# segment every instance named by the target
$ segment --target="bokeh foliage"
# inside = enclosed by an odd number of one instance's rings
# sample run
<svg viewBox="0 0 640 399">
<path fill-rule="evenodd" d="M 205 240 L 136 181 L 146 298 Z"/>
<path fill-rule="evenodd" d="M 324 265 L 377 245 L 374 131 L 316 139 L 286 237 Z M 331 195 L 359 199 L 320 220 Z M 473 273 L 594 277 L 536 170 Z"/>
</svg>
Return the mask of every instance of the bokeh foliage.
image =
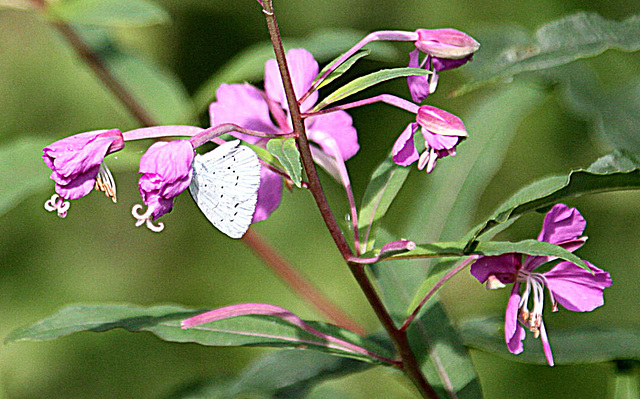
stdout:
<svg viewBox="0 0 640 399">
<path fill-rule="evenodd" d="M 282 306 L 309 320 L 321 318 L 285 286 L 240 242 L 231 241 L 210 226 L 187 196 L 180 197 L 173 212 L 165 217 L 166 229 L 160 236 L 134 227 L 129 208 L 138 201 L 134 150 L 130 159 L 124 156 L 111 161 L 120 190 L 117 206 L 96 193 L 73 203 L 70 215 L 63 221 L 41 209 L 53 186 L 44 184 L 39 192 L 19 202 L 0 218 L 1 255 L 0 301 L 4 314 L 0 324 L 2 334 L 51 314 L 66 304 L 100 302 L 177 303 L 194 308 L 209 308 L 243 302 L 265 302 Z M 637 84 L 640 54 L 609 51 L 594 59 L 576 63 L 598 84 L 584 97 L 535 76 L 520 76 L 514 86 L 495 85 L 452 99 L 446 96 L 470 78 L 463 71 L 448 73 L 430 103 L 455 113 L 468 123 L 471 138 L 458 149 L 461 156 L 474 139 L 474 128 L 513 129 L 516 137 L 495 143 L 493 157 L 481 165 L 497 169 L 487 190 L 479 193 L 472 182 L 465 182 L 470 197 L 465 209 L 456 209 L 469 225 L 490 214 L 498 203 L 535 179 L 586 166 L 611 150 L 614 143 L 603 138 L 600 111 L 605 117 L 640 99 Z M 169 344 L 149 335 L 115 331 L 105 335 L 82 334 L 48 343 L 24 343 L 3 347 L 0 362 L 0 398 L 65 397 L 158 398 L 196 380 L 230 379 L 268 349 L 203 348 L 192 344 Z M 46 143 L 76 132 L 109 127 L 134 128 L 137 123 L 82 63 L 44 19 L 23 11 L 0 8 L 0 137 L 18 149 L 2 161 L 3 169 L 16 164 L 15 174 L 25 178 L 0 181 L 0 193 L 12 190 L 16 181 L 37 184 L 48 171 L 26 139 Z M 530 31 L 544 23 L 581 10 L 597 12 L 605 18 L 621 20 L 640 12 L 640 5 L 631 0 L 459 1 L 388 1 L 340 0 L 308 1 L 283 0 L 275 4 L 284 36 L 301 40 L 319 29 L 355 29 L 364 32 L 385 28 L 413 30 L 420 27 L 456 27 L 479 39 L 498 26 L 518 26 Z M 112 27 L 104 49 L 111 54 L 130 54 L 140 72 L 142 62 L 176 75 L 191 97 L 236 54 L 268 38 L 259 7 L 254 2 L 161 0 L 171 23 L 146 27 Z M 553 345 L 553 330 L 584 325 L 610 325 L 639 328 L 638 299 L 640 216 L 637 193 L 615 193 L 572 200 L 587 219 L 589 241 L 579 254 L 612 274 L 614 286 L 605 292 L 606 306 L 590 314 L 551 313 L 546 319 Z M 286 193 L 282 208 L 256 229 L 360 322 L 375 331 L 377 324 L 324 229 L 308 192 Z M 518 357 L 504 358 L 472 351 L 486 396 L 523 398 L 535 391 L 539 397 L 603 398 L 617 370 L 610 364 L 550 368 L 517 363 Z M 359 132 L 361 153 L 348 163 L 358 204 L 372 170 L 383 159 L 410 116 L 381 104 L 351 112 Z M 441 234 L 452 240 L 465 231 L 443 231 L 438 222 L 449 213 L 447 198 L 423 205 L 428 214 L 419 219 L 403 210 L 419 201 L 432 187 L 456 180 L 443 167 L 430 178 L 414 171 L 385 223 L 390 231 L 409 231 L 435 241 Z M 313 397 L 407 397 L 413 388 L 390 370 L 377 368 L 317 387 Z M 477 315 L 501 316 L 507 292 L 488 292 L 465 272 L 445 288 L 442 299 L 455 320 Z M 519 241 L 536 235 L 542 216 L 526 215 L 500 238 Z M 369 66 L 403 63 L 408 47 L 397 46 L 397 57 L 367 61 L 354 72 L 365 72 Z M 165 123 L 187 123 L 186 109 L 175 108 L 175 114 L 157 115 Z M 336 204 L 343 199 L 341 189 L 327 178 L 325 186 Z M 409 94 L 401 81 L 383 87 L 402 96 Z M 630 117 L 618 128 L 627 133 L 637 126 Z M 101 40 L 100 32 L 86 32 L 94 40 Z M 337 207 L 338 216 L 346 215 L 346 208 Z"/>
</svg>

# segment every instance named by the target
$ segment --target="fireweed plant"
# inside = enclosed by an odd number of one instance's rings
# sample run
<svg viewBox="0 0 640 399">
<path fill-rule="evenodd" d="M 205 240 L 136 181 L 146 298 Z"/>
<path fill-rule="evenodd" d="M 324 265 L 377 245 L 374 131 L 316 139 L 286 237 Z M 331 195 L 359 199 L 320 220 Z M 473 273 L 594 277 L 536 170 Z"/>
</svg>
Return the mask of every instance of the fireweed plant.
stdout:
<svg viewBox="0 0 640 399">
<path fill-rule="evenodd" d="M 63 219 L 70 211 L 70 201 L 84 197 L 95 188 L 116 202 L 116 183 L 104 159 L 124 148 L 127 142 L 144 139 L 161 139 L 150 146 L 139 161 L 141 203 L 131 207 L 135 225 L 160 233 L 166 227 L 160 219 L 172 210 L 175 198 L 189 188 L 193 180 L 196 149 L 212 141 L 219 145 L 239 138 L 260 155 L 260 182 L 251 223 L 264 222 L 280 205 L 284 186 L 305 189 L 311 193 L 332 239 L 387 334 L 372 339 L 358 326 L 328 311 L 326 316 L 341 326 L 305 321 L 282 307 L 255 303 L 230 306 L 205 312 L 171 308 L 102 308 L 111 326 L 125 327 L 127 318 L 144 316 L 153 321 L 147 329 L 169 340 L 217 345 L 256 345 L 306 348 L 401 370 L 424 398 L 455 397 L 464 390 L 481 395 L 474 373 L 464 378 L 451 372 L 460 358 L 439 357 L 433 344 L 416 337 L 416 330 L 430 327 L 429 323 L 416 326 L 423 316 L 434 309 L 430 299 L 452 277 L 469 266 L 471 275 L 492 290 L 512 285 L 504 318 L 504 348 L 516 355 L 524 351 L 523 341 L 528 334 L 540 340 L 547 364 L 553 366 L 553 331 L 547 332 L 542 310 L 558 311 L 561 307 L 576 312 L 591 311 L 604 304 L 604 289 L 613 284 L 608 272 L 572 254 L 587 241 L 582 235 L 587 223 L 578 210 L 543 196 L 529 199 L 529 209 L 547 210 L 539 237 L 515 243 L 486 240 L 490 230 L 522 210 L 517 207 L 500 209 L 496 215 L 459 242 L 417 244 L 409 238 L 393 240 L 374 246 L 375 225 L 396 196 L 397 172 L 415 168 L 429 175 L 443 162 L 456 162 L 456 151 L 474 137 L 457 115 L 422 102 L 436 91 L 441 73 L 470 63 L 481 44 L 466 33 L 453 29 L 418 29 L 414 31 L 379 31 L 370 34 L 322 69 L 309 51 L 298 47 L 284 52 L 271 0 L 260 1 L 276 57 L 266 63 L 263 88 L 247 84 L 221 84 L 209 108 L 210 128 L 182 125 L 150 126 L 123 132 L 115 128 L 75 134 L 44 147 L 42 156 L 55 183 L 55 193 L 43 206 Z M 406 127 L 398 126 L 400 133 L 364 195 L 361 210 L 356 205 L 345 161 L 359 154 L 358 133 L 347 110 L 380 102 L 405 110 L 415 118 Z M 394 267 L 392 261 L 403 259 L 442 259 L 442 272 L 400 320 L 388 308 L 371 271 L 374 266 Z M 340 88 L 321 98 L 318 90 L 337 81 L 357 61 L 368 53 L 362 49 L 373 41 L 407 42 L 411 45 L 406 66 L 380 70 L 341 84 Z M 351 232 L 343 233 L 328 203 L 316 172 L 316 163 L 344 187 L 350 211 Z M 351 102 L 344 100 L 381 82 L 399 78 L 406 79 L 411 101 L 388 93 Z M 40 326 L 36 325 L 16 333 L 13 340 L 31 336 Z M 71 308 L 81 320 L 87 308 Z M 160 327 L 174 330 L 168 335 L 159 332 Z M 227 178 L 224 168 L 218 170 L 221 179 Z M 444 331 L 441 326 L 435 326 L 433 334 Z M 205 176 L 215 183 L 218 176 Z M 208 173 L 207 164 L 198 173 Z"/>
</svg>

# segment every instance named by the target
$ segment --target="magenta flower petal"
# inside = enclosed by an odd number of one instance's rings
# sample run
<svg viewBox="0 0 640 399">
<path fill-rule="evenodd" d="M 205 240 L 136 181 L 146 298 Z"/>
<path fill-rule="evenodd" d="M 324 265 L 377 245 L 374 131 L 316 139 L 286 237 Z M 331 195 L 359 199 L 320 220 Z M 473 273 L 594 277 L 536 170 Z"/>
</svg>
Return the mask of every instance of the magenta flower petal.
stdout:
<svg viewBox="0 0 640 399">
<path fill-rule="evenodd" d="M 188 187 L 192 177 L 192 164 L 195 153 L 192 145 L 187 139 L 167 142 L 156 142 L 141 156 L 139 173 L 143 173 L 139 180 L 139 190 L 143 200 L 147 207 L 147 211 L 141 214 L 137 212 L 143 207 L 139 205 L 134 206 L 132 213 L 137 220 L 136 227 L 146 223 L 149 229 L 157 232 L 163 230 L 163 223 L 156 226 L 151 223 L 172 210 L 173 204 L 173 199 Z"/>
<path fill-rule="evenodd" d="M 340 152 L 344 160 L 349 159 L 358 152 L 359 148 L 356 129 L 352 126 L 352 119 L 350 115 L 344 111 L 338 111 L 330 114 L 320 115 L 307 120 L 307 128 L 308 138 L 319 145 L 325 153 L 331 154 L 333 152 L 325 145 L 323 137 L 331 137 L 336 143 L 340 149 Z"/>
<path fill-rule="evenodd" d="M 570 208 L 564 204 L 555 204 L 552 208 L 545 216 L 542 229 L 538 237 L 538 241 L 545 241 L 554 244 L 559 244 L 570 240 L 574 240 L 582 234 L 586 226 L 586 222 L 582 215 L 578 212 L 576 208 Z"/>
<path fill-rule="evenodd" d="M 282 178 L 280 175 L 263 166 L 260 172 L 260 185 L 258 191 L 258 196 L 256 208 L 252 219 L 252 223 L 260 222 L 267 219 L 279 206 L 281 201 L 283 185 Z"/>
<path fill-rule="evenodd" d="M 523 351 L 523 345 L 522 341 L 525 339 L 526 333 L 523 327 L 518 322 L 519 305 L 521 298 L 520 293 L 519 295 L 520 284 L 516 282 L 513 287 L 507 306 L 505 316 L 505 339 L 508 348 L 511 353 L 518 354 Z"/>
<path fill-rule="evenodd" d="M 565 261 L 560 263 L 544 274 L 547 286 L 552 293 L 555 299 L 564 307 L 571 311 L 582 312 L 590 311 L 604 304 L 603 289 L 612 285 L 612 281 L 608 273 L 585 261 L 592 270 L 594 274 L 570 262 Z"/>
<path fill-rule="evenodd" d="M 435 107 L 427 105 L 424 105 L 419 108 L 417 116 L 417 122 L 425 129 L 434 134 L 448 136 L 456 136 L 465 137 L 468 135 L 465 127 L 461 119 L 450 113 Z"/>
<path fill-rule="evenodd" d="M 422 133 L 425 140 L 428 146 L 438 151 L 443 151 L 447 152 L 450 150 L 454 149 L 459 142 L 460 137 L 456 136 L 446 136 L 434 134 L 426 129 L 422 129 Z"/>
<path fill-rule="evenodd" d="M 272 123 L 267 102 L 264 97 L 264 93 L 258 89 L 248 84 L 222 84 L 216 92 L 217 101 L 212 103 L 209 108 L 211 121 L 211 125 L 214 126 L 226 123 L 232 123 L 245 128 L 267 133 L 275 134 L 279 133 L 279 129 Z M 235 136 L 249 143 L 255 144 L 265 139 L 257 137 L 238 133 L 234 133 Z"/>
<path fill-rule="evenodd" d="M 419 103 L 425 100 L 430 93 L 430 75 L 417 75 L 415 76 L 408 76 L 407 81 L 411 96 L 414 102 Z M 419 59 L 419 52 L 417 49 L 409 53 L 409 62 L 408 67 L 415 68 L 420 68 Z"/>
<path fill-rule="evenodd" d="M 469 56 L 479 49 L 480 44 L 470 36 L 460 31 L 453 29 L 419 29 L 415 32 L 418 34 L 418 39 L 415 43 L 416 48 L 425 53 L 439 58 L 452 59 L 458 59 Z"/>
<path fill-rule="evenodd" d="M 302 49 L 292 49 L 287 52 L 286 57 L 296 98 L 300 98 L 310 88 L 313 81 L 319 72 L 319 67 L 317 62 L 309 51 Z M 276 60 L 271 58 L 265 65 L 265 90 L 269 98 L 279 103 L 284 109 L 288 109 L 286 98 L 282 81 Z M 318 96 L 318 92 L 316 91 L 305 100 L 301 107 L 302 112 L 309 110 L 316 103 Z"/>
<path fill-rule="evenodd" d="M 401 166 L 407 166 L 415 162 L 419 159 L 419 155 L 415 147 L 413 139 L 413 134 L 417 131 L 418 127 L 417 123 L 410 123 L 403 131 L 394 144 L 392 151 L 392 156 L 395 163 Z"/>
<path fill-rule="evenodd" d="M 475 261 L 470 268 L 470 273 L 481 283 L 485 283 L 490 276 L 494 276 L 503 284 L 513 283 L 515 281 L 517 273 L 521 266 L 521 261 L 522 255 L 513 253 L 496 256 L 484 256 Z"/>
<path fill-rule="evenodd" d="M 78 199 L 88 194 L 92 189 L 99 171 L 99 167 L 106 155 L 118 151 L 124 147 L 124 142 L 121 132 L 117 129 L 86 132 L 68 137 L 53 143 L 43 149 L 43 159 L 46 165 L 53 170 L 50 177 L 56 182 L 56 191 L 63 199 Z"/>
<path fill-rule="evenodd" d="M 554 361 L 551 349 L 546 331 L 544 324 L 545 323 L 541 323 L 540 330 L 540 337 L 543 348 L 543 350 L 549 366 L 554 366 Z"/>
</svg>

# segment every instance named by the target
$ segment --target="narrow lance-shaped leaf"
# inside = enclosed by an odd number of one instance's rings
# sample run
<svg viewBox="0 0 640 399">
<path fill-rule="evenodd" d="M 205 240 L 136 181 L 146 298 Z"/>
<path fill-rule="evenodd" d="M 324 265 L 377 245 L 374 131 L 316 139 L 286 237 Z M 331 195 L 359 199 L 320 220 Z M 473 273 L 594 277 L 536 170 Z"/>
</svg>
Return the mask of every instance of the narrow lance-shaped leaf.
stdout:
<svg viewBox="0 0 640 399">
<path fill-rule="evenodd" d="M 293 182 L 297 187 L 301 188 L 302 170 L 302 166 L 300 160 L 300 155 L 295 143 L 295 139 L 286 139 L 282 140 L 276 139 L 267 141 L 267 149 L 278 159 Z"/>
<path fill-rule="evenodd" d="M 375 234 L 378 223 L 385 215 L 404 183 L 411 169 L 396 165 L 390 154 L 378 167 L 374 172 L 364 193 L 361 207 L 358 219 L 358 227 L 360 234 L 362 252 L 371 251 L 375 242 Z"/>
<path fill-rule="evenodd" d="M 553 347 L 554 361 L 556 365 L 564 365 L 613 361 L 619 359 L 629 359 L 640 360 L 640 331 L 634 329 L 582 326 L 575 329 L 554 329 L 550 333 Z M 500 317 L 491 317 L 487 318 L 476 318 L 463 321 L 460 326 L 460 332 L 466 345 L 475 348 L 502 356 L 510 360 L 543 365 L 547 364 L 540 340 L 525 340 L 526 350 L 519 355 L 515 356 L 509 352 L 504 340 L 504 319 Z"/>
<path fill-rule="evenodd" d="M 350 96 L 375 85 L 392 79 L 411 76 L 432 74 L 430 71 L 418 68 L 396 68 L 392 69 L 385 69 L 357 78 L 338 89 L 329 95 L 316 105 L 311 112 L 316 112 L 322 109 L 329 104 L 342 100 Z"/>
<path fill-rule="evenodd" d="M 370 54 L 370 50 L 366 49 L 358 52 L 352 56 L 344 62 L 338 67 L 334 70 L 318 85 L 317 90 L 327 85 L 333 81 L 338 78 L 346 72 L 360 59 Z M 319 78 L 321 76 L 326 72 L 333 63 L 343 55 L 341 55 L 325 66 L 314 80 L 312 84 L 315 84 Z"/>
<path fill-rule="evenodd" d="M 435 302 L 423 310 L 408 330 L 409 339 L 422 371 L 441 398 L 460 399 L 475 399 L 482 398 L 482 392 L 478 377 L 475 371 L 467 350 L 463 345 L 460 337 L 455 329 L 451 324 L 443 307 L 439 302 Z"/>
<path fill-rule="evenodd" d="M 183 320 L 202 314 L 203 310 L 192 310 L 174 306 L 159 306 L 147 308 L 130 305 L 95 305 L 93 306 L 76 306 L 65 308 L 35 324 L 13 331 L 6 339 L 7 343 L 25 340 L 38 341 L 51 340 L 77 332 L 87 331 L 100 332 L 121 328 L 131 332 L 148 331 L 167 341 L 174 342 L 191 342 L 209 346 L 262 346 L 300 348 L 306 348 L 374 363 L 378 362 L 388 354 L 376 344 L 349 331 L 328 324 L 317 322 L 297 322 L 306 324 L 307 329 L 272 315 L 246 315 L 218 321 L 197 328 L 183 329 L 180 324 Z M 326 339 L 308 331 L 307 328 L 331 338 Z"/>
<path fill-rule="evenodd" d="M 478 242 L 471 250 L 467 250 L 467 242 L 448 242 L 425 244 L 417 245 L 415 250 L 392 256 L 386 259 L 434 258 L 437 257 L 456 257 L 472 255 L 493 256 L 502 255 L 508 253 L 519 253 L 532 256 L 549 256 L 571 262 L 584 269 L 590 271 L 591 269 L 578 257 L 571 252 L 560 246 L 545 242 L 532 239 L 529 239 L 517 242 L 504 242 L 496 241 Z"/>
<path fill-rule="evenodd" d="M 581 12 L 546 24 L 537 30 L 533 38 L 524 38 L 522 33 L 516 34 L 511 30 L 502 32 L 503 40 L 493 40 L 494 43 L 499 43 L 502 47 L 491 48 L 492 40 L 484 40 L 480 35 L 476 35 L 483 44 L 483 48 L 465 70 L 476 76 L 476 80 L 458 89 L 457 94 L 465 93 L 493 82 L 511 77 L 522 72 L 538 71 L 559 66 L 583 58 L 593 57 L 609 49 L 616 49 L 630 52 L 640 50 L 640 16 L 632 16 L 621 22 L 608 20 L 595 13 Z"/>
<path fill-rule="evenodd" d="M 614 155 L 603 158 L 592 165 L 589 169 L 572 171 L 568 176 L 554 176 L 540 180 L 524 188 L 515 194 L 505 202 L 494 212 L 492 216 L 472 230 L 474 232 L 468 246 L 472 245 L 478 237 L 495 226 L 523 213 L 548 207 L 568 197 L 622 190 L 635 190 L 640 189 L 640 171 L 636 168 L 630 169 L 632 162 L 618 154 L 614 161 Z"/>
</svg>

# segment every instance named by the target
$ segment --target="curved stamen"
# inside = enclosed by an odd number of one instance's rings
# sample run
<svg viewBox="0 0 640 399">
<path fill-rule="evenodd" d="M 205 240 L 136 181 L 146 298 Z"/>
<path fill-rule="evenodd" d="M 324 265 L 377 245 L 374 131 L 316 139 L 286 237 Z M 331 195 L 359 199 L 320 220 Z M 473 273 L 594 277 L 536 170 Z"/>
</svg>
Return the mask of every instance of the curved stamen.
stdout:
<svg viewBox="0 0 640 399">
<path fill-rule="evenodd" d="M 138 227 L 145 224 L 148 229 L 154 232 L 161 232 L 164 228 L 164 223 L 158 223 L 158 225 L 154 225 L 152 218 L 153 209 L 149 208 L 148 207 L 147 211 L 141 214 L 139 212 L 144 206 L 137 204 L 132 207 L 132 214 L 137 220 L 135 225 Z"/>
<path fill-rule="evenodd" d="M 53 194 L 51 198 L 45 202 L 44 206 L 45 210 L 50 211 L 48 212 L 57 211 L 58 217 L 65 218 L 68 210 L 70 207 L 70 202 L 66 201 L 61 197 L 57 194 Z"/>
<path fill-rule="evenodd" d="M 107 197 L 113 198 L 112 199 L 115 204 L 117 202 L 116 193 L 116 188 L 115 181 L 111 172 L 104 162 L 99 165 L 99 171 L 95 181 L 95 189 L 99 191 L 103 191 Z"/>
</svg>

